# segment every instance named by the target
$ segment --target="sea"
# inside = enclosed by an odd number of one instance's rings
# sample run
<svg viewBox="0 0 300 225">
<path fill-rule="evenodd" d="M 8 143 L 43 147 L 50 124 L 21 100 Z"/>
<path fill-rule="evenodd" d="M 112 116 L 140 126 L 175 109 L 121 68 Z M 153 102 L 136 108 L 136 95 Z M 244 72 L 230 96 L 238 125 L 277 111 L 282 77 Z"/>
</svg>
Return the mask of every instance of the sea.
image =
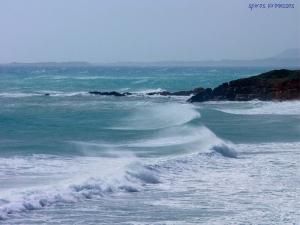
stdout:
<svg viewBox="0 0 300 225">
<path fill-rule="evenodd" d="M 25 65 L 11 64 L 0 66 L 0 224 L 77 224 L 164 225 L 206 224 L 211 225 L 245 225 L 300 224 L 300 101 L 276 102 L 264 102 L 260 101 L 236 102 L 223 101 L 191 104 L 187 102 L 188 96 L 147 96 L 148 92 L 190 90 L 197 87 L 214 87 L 230 80 L 257 75 L 273 68 L 152 67 L 142 66 L 69 66 Z M 105 91 L 134 92 L 131 96 L 120 97 L 91 95 L 88 91 Z"/>
</svg>

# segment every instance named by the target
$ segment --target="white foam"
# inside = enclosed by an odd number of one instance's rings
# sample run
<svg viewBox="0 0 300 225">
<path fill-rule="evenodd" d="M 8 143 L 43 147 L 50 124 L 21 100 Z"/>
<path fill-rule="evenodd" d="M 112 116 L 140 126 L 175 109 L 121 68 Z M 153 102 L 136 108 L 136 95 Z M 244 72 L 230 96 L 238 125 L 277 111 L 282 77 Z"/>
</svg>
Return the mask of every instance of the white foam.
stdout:
<svg viewBox="0 0 300 225">
<path fill-rule="evenodd" d="M 14 188 L 2 189 L 0 195 L 0 220 L 8 218 L 13 214 L 29 210 L 39 209 L 54 204 L 61 202 L 75 202 L 92 198 L 97 198 L 117 192 L 135 192 L 140 190 L 147 183 L 151 184 L 159 182 L 159 178 L 156 171 L 150 170 L 138 163 L 136 158 L 95 158 L 91 157 L 69 158 L 57 158 L 41 156 L 42 164 L 37 157 L 12 158 L 14 159 L 6 158 L 5 160 L 9 166 L 5 167 L 8 173 L 17 160 L 18 172 L 21 168 L 22 174 L 13 174 L 12 179 L 26 178 L 26 174 L 30 177 L 39 175 L 48 177 L 48 184 L 40 183 L 35 180 L 34 184 L 29 187 L 19 185 Z M 61 180 L 54 179 L 56 174 L 60 174 Z M 50 165 L 51 170 L 48 171 Z M 1 170 L 5 169 L 2 166 Z M 70 168 L 68 165 L 72 165 Z"/>
<path fill-rule="evenodd" d="M 32 97 L 41 96 L 45 96 L 45 94 L 51 94 L 47 97 L 63 97 L 82 96 L 89 96 L 89 93 L 87 92 L 69 92 L 51 91 L 36 91 L 38 92 L 33 92 L 29 93 L 25 92 L 6 92 L 0 93 L 0 97 L 7 98 L 21 98 Z"/>
<path fill-rule="evenodd" d="M 48 96 L 52 97 L 50 96 L 55 97 L 65 97 L 80 96 L 87 96 L 90 94 L 87 92 L 68 92 L 52 91 L 42 91 L 43 94 L 51 94 Z"/>
<path fill-rule="evenodd" d="M 4 93 L 0 93 L 0 97 L 9 98 L 20 98 L 29 97 L 38 96 L 41 94 L 35 93 L 31 93 L 15 92 L 2 92 Z"/>
<path fill-rule="evenodd" d="M 239 151 L 242 154 L 259 154 L 278 153 L 287 153 L 291 151 L 296 153 L 299 154 L 298 151 L 300 148 L 300 142 L 285 142 L 287 143 L 281 142 L 272 142 L 268 143 L 250 144 L 240 144 L 238 145 Z M 298 158 L 295 154 L 293 155 L 297 158 Z M 299 160 L 300 162 L 300 157 Z"/>
<path fill-rule="evenodd" d="M 155 89 L 144 89 L 135 91 L 134 93 L 144 95 L 151 93 L 158 92 L 162 92 L 167 90 L 161 88 L 157 88 Z"/>
<path fill-rule="evenodd" d="M 241 102 L 237 103 L 229 102 L 219 102 L 218 105 L 218 110 L 228 113 L 232 114 L 251 115 L 267 114 L 282 115 L 300 115 L 300 101 L 294 101 L 274 102 L 252 101 L 248 102 Z M 209 103 L 212 104 L 216 104 L 214 103 Z M 231 107 L 226 107 L 229 106 Z"/>
<path fill-rule="evenodd" d="M 185 163 L 188 168 L 190 160 L 195 158 L 194 153 L 187 155 L 181 155 L 181 160 L 177 156 L 172 160 L 169 154 L 170 159 L 161 161 L 162 158 L 150 159 L 142 163 L 135 157 L 122 152 L 123 158 L 77 157 L 64 157 L 44 155 L 37 155 L 24 157 L 4 158 L 0 158 L 0 174 L 5 175 L 5 179 L 0 182 L 5 183 L 12 181 L 17 181 L 13 187 L 2 188 L 0 194 L 0 219 L 6 219 L 15 214 L 21 212 L 38 209 L 59 203 L 75 203 L 86 199 L 97 198 L 110 195 L 114 193 L 118 194 L 143 190 L 144 186 L 161 183 L 161 176 L 168 177 L 168 171 L 164 171 L 162 175 L 159 168 L 173 168 L 175 172 L 182 169 L 178 167 L 178 162 Z M 131 147 L 159 147 L 177 145 L 184 145 L 184 148 L 191 150 L 189 143 L 195 143 L 193 151 L 195 152 L 208 153 L 216 151 L 227 157 L 232 157 L 233 150 L 206 127 L 196 127 L 184 126 L 179 128 L 175 127 L 156 133 L 158 137 L 136 142 L 118 144 L 118 147 L 126 148 Z M 214 146 L 223 146 L 221 152 Z M 25 179 L 30 185 L 26 185 Z M 144 163 L 148 162 L 148 166 Z"/>
</svg>

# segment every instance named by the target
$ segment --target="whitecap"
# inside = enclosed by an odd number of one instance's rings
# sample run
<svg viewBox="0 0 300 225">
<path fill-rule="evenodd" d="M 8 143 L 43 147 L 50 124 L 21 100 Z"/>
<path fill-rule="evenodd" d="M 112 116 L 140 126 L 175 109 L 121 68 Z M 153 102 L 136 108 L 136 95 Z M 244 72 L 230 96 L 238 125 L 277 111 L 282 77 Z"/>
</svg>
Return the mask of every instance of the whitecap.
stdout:
<svg viewBox="0 0 300 225">
<path fill-rule="evenodd" d="M 0 97 L 9 98 L 20 98 L 29 97 L 37 96 L 41 95 L 37 93 L 32 93 L 16 92 L 2 92 L 4 93 L 0 93 Z"/>
<path fill-rule="evenodd" d="M 151 170 L 139 163 L 136 158 L 117 158 L 111 159 L 89 157 L 67 158 L 63 158 L 43 156 L 39 159 L 38 156 L 30 157 L 19 158 L 18 167 L 22 168 L 24 174 L 30 172 L 31 176 L 39 174 L 44 170 L 45 174 L 48 168 L 44 163 L 49 164 L 56 165 L 48 176 L 51 183 L 45 184 L 35 182 L 34 186 L 27 187 L 20 186 L 6 190 L 1 190 L 0 197 L 0 220 L 6 219 L 17 213 L 38 209 L 59 203 L 74 203 L 85 199 L 98 198 L 117 192 L 121 193 L 132 192 L 136 192 L 141 190 L 145 184 L 155 184 L 159 182 L 158 171 Z M 62 176 L 60 180 L 53 179 L 57 173 Z M 42 163 L 36 164 L 41 158 Z M 11 166 L 13 165 L 16 159 L 13 159 Z M 74 165 L 69 168 L 66 164 Z M 15 180 L 20 176 L 14 175 Z M 37 170 L 36 173 L 32 173 L 32 170 Z M 10 158 L 4 159 L 9 162 Z"/>
<path fill-rule="evenodd" d="M 218 107 L 217 109 L 224 112 L 232 114 L 251 115 L 262 115 L 266 114 L 281 115 L 300 115 L 300 101 L 290 101 L 278 102 L 274 101 L 270 102 L 270 101 L 266 102 L 260 101 L 252 101 L 248 102 L 241 102 L 237 103 L 229 102 L 223 103 L 225 102 L 220 102 L 219 105 L 225 104 L 224 105 L 224 107 Z M 225 106 L 229 104 L 230 104 L 230 108 L 229 108 Z"/>
</svg>

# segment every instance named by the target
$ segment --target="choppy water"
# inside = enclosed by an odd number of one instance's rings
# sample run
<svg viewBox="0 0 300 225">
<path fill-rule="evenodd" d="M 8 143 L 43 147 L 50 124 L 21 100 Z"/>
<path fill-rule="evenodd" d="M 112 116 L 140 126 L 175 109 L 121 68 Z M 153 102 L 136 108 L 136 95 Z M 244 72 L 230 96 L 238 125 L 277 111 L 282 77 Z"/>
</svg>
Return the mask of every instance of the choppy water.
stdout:
<svg viewBox="0 0 300 225">
<path fill-rule="evenodd" d="M 183 97 L 147 97 L 142 94 L 154 90 L 188 90 L 199 86 L 213 87 L 223 82 L 260 73 L 269 69 L 175 68 L 85 67 L 79 68 L 2 67 L 0 74 L 0 224 L 276 224 L 299 224 L 300 219 L 300 102 L 211 102 L 199 104 L 188 104 Z M 87 92 L 92 90 L 111 91 L 134 91 L 140 94 L 127 97 L 90 96 Z M 42 95 L 51 92 L 50 96 Z"/>
</svg>

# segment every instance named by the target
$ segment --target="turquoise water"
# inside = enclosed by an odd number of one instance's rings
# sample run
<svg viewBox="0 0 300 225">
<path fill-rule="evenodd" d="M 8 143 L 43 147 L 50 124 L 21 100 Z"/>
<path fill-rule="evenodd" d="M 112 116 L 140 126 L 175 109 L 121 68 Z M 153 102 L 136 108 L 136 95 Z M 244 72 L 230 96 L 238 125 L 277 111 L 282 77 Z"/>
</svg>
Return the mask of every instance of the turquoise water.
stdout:
<svg viewBox="0 0 300 225">
<path fill-rule="evenodd" d="M 253 75 L 268 71 L 268 68 L 226 68 L 98 67 L 34 67 L 0 66 L 0 224 L 167 224 L 296 224 L 299 219 L 299 179 L 300 119 L 300 102 L 213 102 L 193 104 L 186 103 L 187 97 L 146 96 L 145 93 L 157 90 L 179 91 L 192 89 L 196 87 L 213 87 L 230 80 Z M 87 91 L 135 91 L 133 96 L 124 97 L 92 96 Z"/>
</svg>

